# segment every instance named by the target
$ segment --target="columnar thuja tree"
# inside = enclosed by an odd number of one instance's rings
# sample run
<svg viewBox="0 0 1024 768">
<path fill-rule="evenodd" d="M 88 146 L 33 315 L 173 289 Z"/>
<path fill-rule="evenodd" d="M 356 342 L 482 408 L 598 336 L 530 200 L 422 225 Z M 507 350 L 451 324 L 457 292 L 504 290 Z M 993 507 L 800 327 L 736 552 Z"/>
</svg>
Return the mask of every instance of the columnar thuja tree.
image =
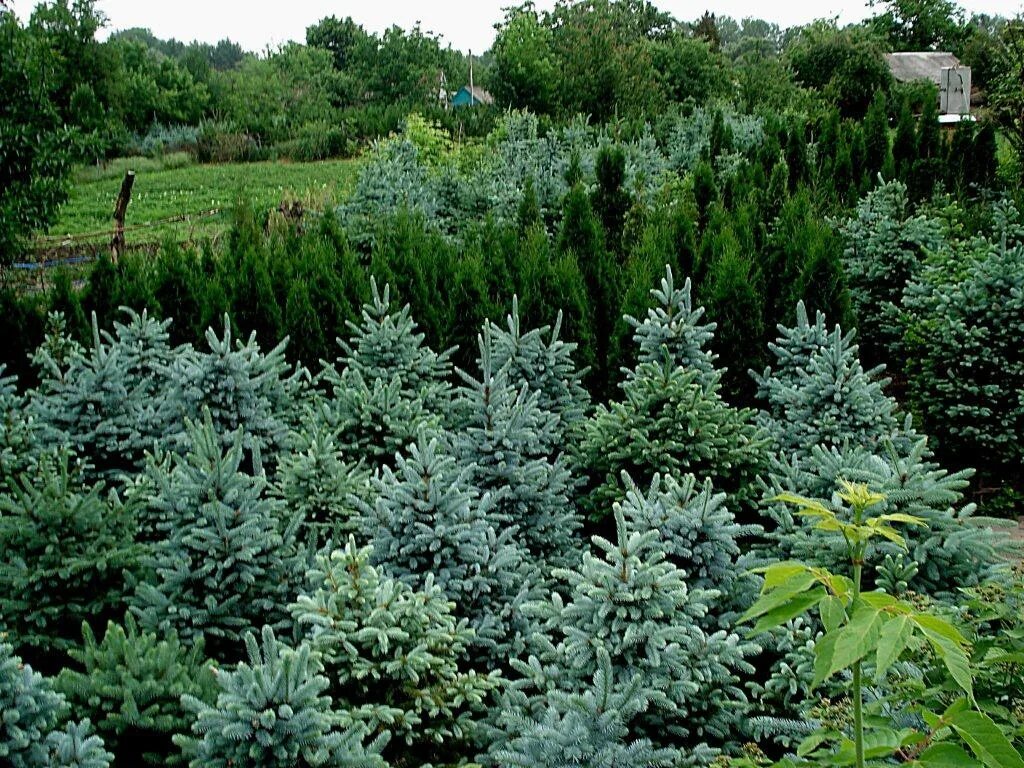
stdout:
<svg viewBox="0 0 1024 768">
<path fill-rule="evenodd" d="M 540 393 L 510 379 L 509 363 L 497 368 L 492 353 L 494 342 L 489 325 L 479 339 L 480 379 L 459 371 L 465 385 L 458 390 L 453 406 L 457 428 L 454 439 L 454 449 L 461 462 L 471 467 L 473 485 L 492 498 L 491 518 L 497 526 L 512 525 L 518 529 L 518 540 L 529 557 L 545 571 L 552 564 L 565 565 L 575 559 L 577 544 L 575 534 L 580 525 L 572 500 L 573 483 L 566 459 L 560 451 L 562 432 L 559 417 L 540 406 Z"/>
<path fill-rule="evenodd" d="M 465 619 L 456 619 L 453 606 L 428 573 L 420 590 L 389 577 L 370 564 L 371 547 L 358 548 L 351 536 L 344 548 L 320 554 L 307 576 L 308 589 L 291 607 L 292 615 L 313 651 L 319 654 L 335 705 L 374 736 L 391 731 L 391 740 L 384 754 L 391 765 L 402 766 L 454 762 L 469 751 L 477 731 L 476 719 L 482 716 L 490 693 L 499 685 L 495 675 L 460 670 L 473 634 Z"/>
<path fill-rule="evenodd" d="M 673 750 L 676 759 L 708 759 L 735 741 L 747 706 L 739 675 L 754 671 L 745 660 L 757 647 L 725 631 L 706 632 L 700 625 L 717 593 L 688 588 L 684 574 L 666 558 L 665 544 L 655 529 L 630 529 L 619 505 L 615 505 L 616 541 L 593 537 L 595 552 L 586 553 L 578 569 L 555 570 L 561 583 L 548 600 L 529 603 L 527 609 L 544 629 L 536 639 L 537 656 L 512 664 L 522 677 L 513 681 L 504 718 L 507 733 L 514 741 L 563 694 L 582 694 L 591 688 L 598 673 L 611 676 L 613 691 L 628 691 L 637 679 L 648 705 L 627 718 L 628 740 L 647 739 L 657 747 Z"/>
<path fill-rule="evenodd" d="M 494 501 L 489 494 L 480 495 L 472 480 L 473 466 L 460 466 L 446 444 L 451 436 L 433 437 L 422 434 L 417 442 L 409 446 L 408 453 L 395 456 L 395 468 L 384 467 L 372 482 L 376 499 L 373 505 L 362 505 L 364 536 L 373 543 L 373 561 L 388 573 L 420 591 L 429 580 L 437 584 L 456 605 L 456 615 L 467 620 L 474 631 L 473 656 L 483 655 L 497 663 L 504 663 L 511 652 L 521 647 L 525 630 L 516 607 L 536 582 L 535 568 L 525 561 L 514 526 L 502 525 L 492 517 Z"/>
<path fill-rule="evenodd" d="M 326 365 L 317 379 L 331 394 L 326 403 L 325 415 L 340 432 L 341 446 L 356 460 L 364 459 L 372 465 L 388 462 L 425 428 L 434 429 L 440 424 L 446 411 L 449 388 L 446 381 L 451 371 L 447 353 L 437 354 L 425 344 L 407 305 L 397 312 L 392 309 L 388 285 L 382 293 L 371 279 L 372 301 L 363 307 L 361 324 L 348 323 L 353 335 L 349 341 L 339 340 L 342 354 L 335 363 Z"/>
<path fill-rule="evenodd" d="M 212 658 L 230 659 L 243 633 L 264 624 L 283 626 L 287 624 L 287 604 L 304 569 L 305 556 L 296 536 L 299 520 L 287 514 L 281 503 L 268 497 L 266 476 L 247 472 L 243 467 L 245 437 L 241 434 L 221 436 L 207 413 L 203 423 L 187 423 L 189 450 L 183 455 L 176 455 L 158 474 L 167 473 L 157 484 L 155 507 L 168 517 L 156 523 L 160 535 L 148 563 L 155 577 L 139 585 L 131 606 L 145 630 L 162 632 L 175 631 L 185 640 L 204 637 Z"/>
</svg>

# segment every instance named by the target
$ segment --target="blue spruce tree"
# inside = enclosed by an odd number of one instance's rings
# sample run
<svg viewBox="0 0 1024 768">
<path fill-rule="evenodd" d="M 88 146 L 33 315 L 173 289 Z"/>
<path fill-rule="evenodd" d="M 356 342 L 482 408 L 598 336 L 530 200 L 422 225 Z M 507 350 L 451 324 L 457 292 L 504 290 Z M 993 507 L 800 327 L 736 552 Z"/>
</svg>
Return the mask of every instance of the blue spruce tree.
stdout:
<svg viewBox="0 0 1024 768">
<path fill-rule="evenodd" d="M 170 369 L 172 388 L 165 406 L 170 420 L 176 425 L 175 448 L 180 451 L 187 447 L 190 435 L 185 420 L 201 421 L 208 410 L 214 427 L 227 447 L 234 441 L 236 434 L 242 435 L 243 448 L 254 455 L 258 464 L 264 455 L 270 460 L 286 446 L 289 429 L 296 417 L 300 392 L 299 373 L 292 370 L 285 358 L 287 338 L 268 353 L 261 351 L 253 332 L 244 342 L 233 337 L 229 318 L 225 314 L 223 335 L 219 337 L 212 327 L 206 331 L 207 351 L 199 352 L 187 347 L 180 350 Z"/>
<path fill-rule="evenodd" d="M 660 363 L 669 362 L 672 366 L 697 371 L 701 382 L 709 389 L 717 383 L 715 362 L 717 357 L 706 348 L 714 338 L 716 323 L 701 323 L 705 311 L 703 307 L 693 308 L 691 294 L 691 282 L 688 277 L 681 288 L 675 286 L 671 266 L 665 265 L 665 276 L 658 287 L 651 290 L 655 305 L 642 320 L 629 316 L 624 319 L 634 330 L 634 342 L 638 349 L 638 363 Z"/>
<path fill-rule="evenodd" d="M 203 656 L 204 647 L 200 639 L 187 650 L 173 634 L 165 637 L 139 630 L 131 614 L 122 625 L 110 621 L 100 641 L 88 625 L 83 625 L 83 646 L 70 652 L 78 668 L 66 667 L 55 682 L 76 713 L 89 714 L 105 744 L 115 755 L 119 765 L 146 766 L 180 765 L 183 760 L 171 741 L 174 734 L 187 731 L 191 719 L 181 703 L 181 696 L 188 695 L 212 704 L 216 687 L 214 670 Z"/>
<path fill-rule="evenodd" d="M 35 671 L 14 654 L 11 644 L 0 642 L 0 764 L 12 768 L 109 768 L 113 756 L 105 750 L 102 739 L 92 734 L 90 721 L 67 722 L 68 703 L 53 687 L 52 682 Z"/>
<path fill-rule="evenodd" d="M 53 447 L 63 445 L 88 458 L 96 478 L 111 481 L 138 469 L 146 451 L 164 443 L 170 429 L 167 413 L 159 406 L 168 400 L 167 369 L 174 357 L 167 330 L 170 321 L 157 322 L 144 312 L 140 315 L 128 310 L 128 323 L 115 323 L 115 334 L 99 330 L 95 314 L 92 323 L 93 338 L 91 347 L 74 351 L 63 360 L 55 359 L 46 345 L 35 355 L 43 369 L 43 377 L 38 390 L 30 400 L 30 409 L 41 427 L 43 444 Z"/>
<path fill-rule="evenodd" d="M 452 410 L 457 416 L 455 450 L 462 464 L 472 467 L 472 481 L 477 490 L 491 495 L 490 519 L 498 526 L 514 525 L 518 530 L 518 540 L 527 554 L 544 572 L 550 565 L 566 565 L 575 560 L 578 547 L 576 536 L 580 523 L 572 502 L 573 483 L 567 461 L 558 448 L 563 436 L 558 415 L 540 407 L 540 392 L 512 381 L 508 363 L 497 369 L 492 353 L 494 345 L 490 327 L 486 326 L 479 340 L 480 380 L 459 370 L 465 385 L 458 390 Z"/>
<path fill-rule="evenodd" d="M 227 436 L 231 441 L 226 449 L 208 413 L 203 423 L 186 423 L 190 447 L 185 455 L 177 455 L 157 474 L 168 473 L 158 481 L 151 506 L 159 517 L 155 525 L 161 535 L 147 564 L 155 574 L 153 579 L 140 583 L 130 606 L 144 629 L 161 633 L 175 631 L 186 642 L 203 637 L 212 659 L 229 659 L 243 633 L 263 625 L 288 626 L 286 605 L 304 571 L 305 555 L 296 535 L 299 519 L 286 513 L 279 502 L 268 497 L 266 477 L 261 473 L 249 474 L 243 467 L 245 437 L 239 433 Z"/>
<path fill-rule="evenodd" d="M 320 662 L 305 643 L 294 649 L 278 641 L 270 628 L 264 627 L 260 643 L 252 633 L 244 636 L 249 659 L 239 663 L 233 670 L 220 672 L 217 678 L 220 690 L 216 703 L 211 705 L 187 695 L 183 702 L 195 715 L 191 736 L 180 735 L 175 738 L 192 768 L 237 768 L 241 766 L 259 766 L 263 768 L 386 768 L 378 753 L 385 739 L 379 739 L 368 748 L 363 746 L 363 729 L 352 725 L 344 713 L 333 710 L 331 698 L 324 694 L 330 683 L 322 673 Z"/>
<path fill-rule="evenodd" d="M 594 536 L 595 553 L 587 553 L 578 569 L 557 570 L 556 577 L 562 582 L 548 600 L 528 604 L 527 609 L 544 628 L 536 641 L 537 654 L 525 662 L 512 662 L 520 677 L 514 680 L 507 698 L 507 712 L 500 717 L 512 741 L 523 731 L 523 717 L 540 721 L 563 694 L 585 694 L 599 672 L 610 679 L 613 692 L 629 691 L 637 682 L 649 705 L 631 713 L 626 724 L 628 741 L 647 739 L 655 748 L 676 750 L 688 762 L 708 763 L 720 750 L 734 748 L 748 706 L 739 675 L 754 672 L 746 660 L 758 647 L 722 630 L 707 632 L 700 626 L 716 593 L 687 587 L 683 572 L 668 560 L 659 532 L 649 529 L 630 530 L 619 504 L 614 507 L 617 535 L 615 542 Z"/>
<path fill-rule="evenodd" d="M 392 737 L 384 755 L 392 766 L 418 766 L 427 763 L 453 764 L 469 751 L 488 698 L 499 682 L 495 676 L 459 669 L 473 635 L 464 619 L 455 619 L 454 608 L 428 573 L 421 590 L 386 576 L 370 564 L 371 547 L 357 548 L 352 537 L 344 548 L 319 554 L 314 567 L 307 575 L 308 588 L 291 607 L 292 614 L 310 647 L 320 656 L 335 706 L 366 727 L 372 738 L 390 730 Z"/>
<path fill-rule="evenodd" d="M 437 354 L 426 346 L 407 305 L 398 312 L 392 311 L 388 286 L 380 293 L 375 281 L 371 281 L 373 300 L 362 309 L 362 324 L 348 323 L 354 335 L 349 342 L 338 339 L 343 355 L 333 364 L 326 364 L 317 381 L 330 391 L 323 414 L 339 431 L 342 449 L 355 460 L 364 460 L 371 466 L 389 462 L 394 455 L 416 439 L 421 430 L 438 428 L 448 409 L 450 363 L 447 353 Z"/>
<path fill-rule="evenodd" d="M 138 572 L 142 550 L 133 540 L 136 524 L 133 510 L 122 504 L 115 494 L 105 494 L 102 485 L 84 486 L 65 449 L 42 454 L 33 467 L 19 475 L 0 499 L 0 548 L 4 552 L 0 573 L 0 627 L 11 632 L 20 652 L 48 672 L 61 663 L 61 654 L 77 644 L 83 620 L 101 625 L 121 611 L 131 577 Z"/>
<path fill-rule="evenodd" d="M 578 370 L 573 358 L 577 345 L 560 339 L 562 313 L 558 313 L 554 326 L 523 331 L 520 320 L 518 297 L 514 296 L 512 312 L 507 316 L 505 329 L 492 322 L 489 333 L 491 362 L 495 369 L 506 368 L 510 381 L 527 385 L 531 391 L 538 393 L 538 405 L 544 411 L 555 414 L 559 418 L 558 431 L 562 439 L 560 444 L 578 429 L 588 412 L 591 398 L 582 383 L 586 370 Z"/>
<path fill-rule="evenodd" d="M 363 532 L 373 545 L 373 561 L 393 576 L 421 591 L 429 581 L 437 584 L 456 605 L 456 616 L 467 619 L 474 632 L 472 656 L 502 663 L 521 648 L 526 627 L 517 609 L 537 580 L 535 569 L 524 562 L 523 551 L 516 542 L 517 531 L 514 526 L 500 525 L 493 517 L 493 498 L 488 494 L 480 495 L 472 479 L 473 466 L 461 467 L 440 438 L 424 435 L 408 448 L 408 455 L 396 455 L 394 470 L 385 466 L 373 480 L 376 503 L 363 506 Z"/>
</svg>

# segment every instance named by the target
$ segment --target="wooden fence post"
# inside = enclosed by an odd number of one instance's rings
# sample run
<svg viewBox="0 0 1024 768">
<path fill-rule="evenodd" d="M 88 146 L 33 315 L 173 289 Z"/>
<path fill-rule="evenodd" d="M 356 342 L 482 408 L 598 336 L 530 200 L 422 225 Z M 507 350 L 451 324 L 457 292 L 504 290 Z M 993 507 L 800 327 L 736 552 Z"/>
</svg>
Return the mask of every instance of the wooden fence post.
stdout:
<svg viewBox="0 0 1024 768">
<path fill-rule="evenodd" d="M 124 223 L 126 211 L 130 200 L 135 177 L 135 171 L 127 170 L 116 201 L 114 212 L 114 233 L 111 243 L 111 259 L 113 264 L 117 264 L 119 256 L 123 251 L 125 246 L 124 231 Z"/>
</svg>

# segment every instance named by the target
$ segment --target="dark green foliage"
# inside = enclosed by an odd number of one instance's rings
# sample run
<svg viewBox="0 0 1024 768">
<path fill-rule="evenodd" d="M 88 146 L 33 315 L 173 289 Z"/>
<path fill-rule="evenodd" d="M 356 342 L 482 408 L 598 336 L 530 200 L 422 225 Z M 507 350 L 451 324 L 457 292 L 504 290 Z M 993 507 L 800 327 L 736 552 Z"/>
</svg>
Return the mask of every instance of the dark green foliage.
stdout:
<svg viewBox="0 0 1024 768">
<path fill-rule="evenodd" d="M 617 146 L 605 146 L 599 152 L 596 159 L 595 172 L 597 183 L 592 199 L 593 208 L 605 231 L 608 247 L 616 253 L 621 253 L 623 228 L 627 211 L 630 205 L 630 197 L 624 188 L 626 159 L 622 148 Z"/>
<path fill-rule="evenodd" d="M 971 152 L 972 162 L 968 164 L 965 175 L 966 182 L 981 188 L 990 188 L 994 186 L 997 179 L 998 163 L 998 149 L 996 129 L 994 124 L 990 121 L 985 121 L 975 133 L 973 146 Z"/>
<path fill-rule="evenodd" d="M 333 711 L 331 698 L 325 694 L 330 682 L 322 673 L 322 665 L 306 643 L 294 649 L 276 639 L 272 630 L 265 626 L 260 643 L 252 633 L 245 636 L 248 660 L 239 663 L 233 671 L 222 671 L 216 676 L 220 690 L 213 706 L 188 695 L 182 701 L 196 716 L 191 736 L 180 735 L 175 738 L 192 768 L 230 768 L 243 765 L 257 765 L 266 768 L 283 768 L 333 766 L 348 768 L 383 768 L 385 764 L 378 754 L 383 738 L 366 751 L 362 744 L 362 729 L 351 725 L 343 714 Z"/>
<path fill-rule="evenodd" d="M 840 109 L 844 116 L 859 119 L 863 117 L 877 91 L 887 92 L 894 81 L 883 56 L 884 46 L 864 28 L 852 25 L 841 29 L 832 21 L 822 20 L 801 28 L 796 38 L 787 48 L 787 57 L 793 68 L 798 81 L 804 85 L 820 90 Z"/>
<path fill-rule="evenodd" d="M 943 161 L 945 153 L 939 126 L 937 100 L 932 93 L 932 97 L 925 100 L 918 122 L 916 143 L 917 157 L 913 165 L 908 184 L 912 198 L 916 200 L 928 198 L 932 193 L 937 183 L 943 176 Z"/>
<path fill-rule="evenodd" d="M 0 544 L 5 556 L 0 572 L 0 623 L 10 633 L 20 652 L 36 663 L 37 667 L 48 670 L 62 665 L 62 654 L 77 643 L 83 620 L 102 626 L 107 619 L 119 613 L 130 590 L 126 582 L 138 571 L 141 550 L 133 541 L 135 522 L 133 509 L 125 507 L 114 494 L 106 495 L 102 485 L 84 486 L 66 451 L 42 454 L 32 467 L 23 472 L 0 499 Z"/>
<path fill-rule="evenodd" d="M 128 616 L 123 627 L 110 621 L 100 642 L 87 624 L 83 625 L 83 647 L 71 650 L 71 656 L 81 669 L 65 668 L 56 683 L 76 713 L 89 715 L 108 748 L 115 754 L 115 766 L 178 765 L 183 761 L 171 742 L 172 735 L 186 731 L 190 722 L 180 698 L 187 694 L 208 703 L 213 702 L 215 685 L 214 671 L 204 659 L 201 640 L 187 650 L 173 634 L 164 639 L 153 633 L 140 631 L 132 617 Z"/>
<path fill-rule="evenodd" d="M 464 619 L 456 620 L 453 606 L 429 576 L 419 590 L 387 577 L 370 564 L 371 547 L 357 548 L 351 536 L 343 548 L 320 554 L 307 577 L 308 589 L 290 609 L 313 651 L 320 654 L 334 705 L 373 736 L 391 731 L 392 739 L 383 756 L 394 766 L 421 765 L 426 761 L 451 763 L 470 748 L 478 729 L 477 723 L 490 692 L 497 688 L 497 676 L 460 671 L 460 663 L 473 636 Z"/>
<path fill-rule="evenodd" d="M 693 189 L 694 199 L 697 211 L 698 229 L 703 230 L 707 223 L 711 206 L 719 200 L 719 194 L 716 186 L 713 169 L 708 163 L 703 162 L 697 166 L 693 176 Z"/>
<path fill-rule="evenodd" d="M 807 155 L 807 145 L 804 126 L 802 122 L 798 122 L 789 129 L 785 151 L 785 157 L 790 173 L 789 178 L 791 190 L 795 189 L 797 185 L 809 179 L 809 163 Z"/>
<path fill-rule="evenodd" d="M 899 109 L 892 149 L 895 173 L 900 180 L 908 180 L 913 172 L 913 168 L 918 156 L 918 136 L 913 115 L 908 99 L 904 98 L 901 102 Z"/>
<path fill-rule="evenodd" d="M 8 265 L 24 246 L 23 240 L 35 229 L 48 227 L 55 219 L 58 207 L 67 197 L 67 178 L 70 168 L 71 132 L 60 117 L 54 100 L 56 85 L 48 72 L 48 53 L 35 36 L 21 27 L 13 11 L 3 7 L 0 11 L 0 90 L 4 95 L 0 108 L 0 264 Z"/>
<path fill-rule="evenodd" d="M 710 320 L 714 321 L 718 327 L 716 335 L 716 350 L 722 359 L 728 361 L 753 361 L 761 359 L 763 334 L 764 298 L 759 290 L 750 260 L 731 246 L 712 266 L 702 293 L 702 299 Z M 734 402 L 749 402 L 752 395 L 752 389 L 746 376 L 734 367 L 725 369 L 722 378 L 722 386 Z"/>
<path fill-rule="evenodd" d="M 564 254 L 572 254 L 576 259 L 586 287 L 595 343 L 595 362 L 591 374 L 594 386 L 600 393 L 609 385 L 610 370 L 608 365 L 610 349 L 609 341 L 614 327 L 614 313 L 617 308 L 618 284 L 614 257 L 606 247 L 603 228 L 595 216 L 585 190 L 581 184 L 575 184 L 570 190 L 565 200 L 562 223 L 558 243 L 559 251 Z"/>
<path fill-rule="evenodd" d="M 893 149 L 889 134 L 888 103 L 884 93 L 879 90 L 873 98 L 864 121 L 865 155 L 866 170 L 871 186 L 876 183 L 878 175 L 882 174 L 883 178 L 892 179 Z"/>
</svg>

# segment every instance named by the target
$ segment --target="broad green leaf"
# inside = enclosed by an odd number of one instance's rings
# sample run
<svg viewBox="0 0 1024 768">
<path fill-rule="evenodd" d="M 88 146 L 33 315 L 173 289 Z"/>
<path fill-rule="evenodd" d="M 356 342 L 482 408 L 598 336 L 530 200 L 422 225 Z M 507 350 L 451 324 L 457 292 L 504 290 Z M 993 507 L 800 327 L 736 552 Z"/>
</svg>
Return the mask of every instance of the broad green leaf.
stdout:
<svg viewBox="0 0 1024 768">
<path fill-rule="evenodd" d="M 883 625 L 879 634 L 876 655 L 876 668 L 875 677 L 877 683 L 883 680 L 886 671 L 899 657 L 906 648 L 913 636 L 914 626 L 909 616 L 901 615 L 886 621 Z"/>
<path fill-rule="evenodd" d="M 755 569 L 755 573 L 762 573 L 764 576 L 764 582 L 762 588 L 762 592 L 766 592 L 779 587 L 788 580 L 795 576 L 809 571 L 809 567 L 801 563 L 790 561 L 784 561 L 762 568 Z"/>
<path fill-rule="evenodd" d="M 993 721 L 985 714 L 972 710 L 966 710 L 955 715 L 950 724 L 968 745 L 980 761 L 988 768 L 1024 768 L 1024 760 Z"/>
<path fill-rule="evenodd" d="M 830 737 L 830 733 L 826 731 L 816 731 L 801 741 L 796 752 L 798 757 L 805 757 L 827 741 Z"/>
<path fill-rule="evenodd" d="M 870 730 L 864 736 L 865 757 L 871 759 L 890 756 L 900 748 L 900 741 L 897 732 L 890 728 L 883 728 Z"/>
<path fill-rule="evenodd" d="M 764 594 L 743 614 L 740 621 L 745 622 L 774 610 L 790 601 L 794 596 L 807 591 L 816 583 L 817 579 L 813 574 L 805 572 L 791 577 L 778 587 Z"/>
<path fill-rule="evenodd" d="M 834 653 L 827 677 L 838 671 L 849 667 L 866 656 L 875 647 L 882 622 L 882 617 L 879 609 L 861 603 L 852 610 L 849 622 L 838 631 Z"/>
<path fill-rule="evenodd" d="M 973 678 L 968 657 L 964 649 L 965 642 L 958 630 L 946 621 L 927 614 L 914 614 L 912 618 L 943 662 L 953 679 L 967 694 L 969 699 L 973 702 Z"/>
<path fill-rule="evenodd" d="M 815 676 L 810 687 L 815 688 L 830 676 L 830 671 L 835 653 L 835 646 L 840 632 L 836 631 L 827 633 L 815 643 L 814 650 L 815 654 L 814 667 Z"/>
<path fill-rule="evenodd" d="M 791 597 L 788 602 L 782 604 L 763 614 L 753 629 L 752 633 L 758 633 L 782 624 L 795 617 L 803 614 L 820 602 L 820 601 L 828 595 L 824 587 L 820 586 L 809 591 L 800 593 Z"/>
<path fill-rule="evenodd" d="M 961 645 L 966 645 L 967 641 L 957 628 L 949 622 L 934 615 L 923 613 L 919 613 L 914 616 L 915 621 L 924 631 L 929 632 L 942 636 L 955 643 Z"/>
<path fill-rule="evenodd" d="M 814 513 L 821 516 L 835 516 L 833 512 L 817 501 L 788 492 L 782 492 L 770 500 L 773 502 L 782 502 L 794 505 L 809 513 Z"/>
<path fill-rule="evenodd" d="M 946 742 L 940 742 L 931 746 L 919 755 L 915 763 L 922 768 L 976 768 L 982 764 L 974 760 L 963 748 L 958 745 Z"/>
<path fill-rule="evenodd" d="M 866 604 L 878 609 L 886 609 L 903 605 L 898 599 L 881 590 L 875 590 L 877 591 L 865 592 L 860 595 L 860 599 Z"/>
<path fill-rule="evenodd" d="M 883 494 L 872 492 L 865 483 L 853 483 L 846 480 L 840 480 L 842 491 L 838 494 L 841 499 L 851 506 L 858 507 L 864 509 L 885 501 L 885 497 Z"/>
<path fill-rule="evenodd" d="M 903 550 L 907 549 L 906 543 L 904 537 L 891 527 L 884 525 L 873 526 L 873 530 L 880 535 L 899 546 Z"/>
<path fill-rule="evenodd" d="M 827 595 L 819 606 L 819 611 L 823 626 L 827 632 L 831 632 L 837 629 L 843 622 L 846 618 L 846 613 L 843 601 L 839 598 L 832 595 Z"/>
<path fill-rule="evenodd" d="M 903 513 L 889 513 L 870 519 L 885 522 L 898 522 L 915 526 L 925 526 L 926 522 L 923 518 Z"/>
</svg>

